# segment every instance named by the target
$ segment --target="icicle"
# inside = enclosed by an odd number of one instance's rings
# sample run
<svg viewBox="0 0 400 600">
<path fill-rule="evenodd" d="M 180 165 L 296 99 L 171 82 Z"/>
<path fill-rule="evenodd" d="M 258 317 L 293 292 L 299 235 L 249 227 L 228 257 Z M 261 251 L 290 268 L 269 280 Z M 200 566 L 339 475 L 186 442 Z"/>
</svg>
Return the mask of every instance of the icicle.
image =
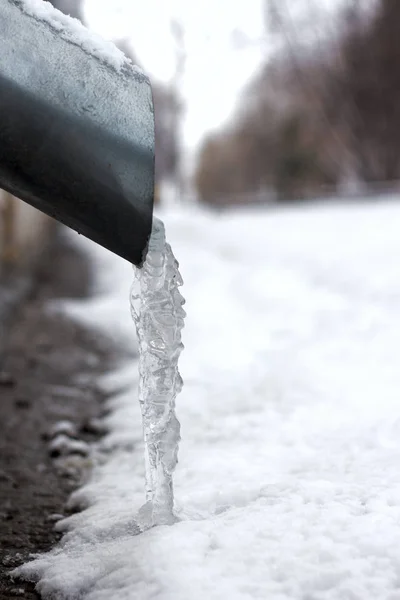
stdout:
<svg viewBox="0 0 400 600">
<path fill-rule="evenodd" d="M 178 361 L 183 345 L 181 341 L 181 332 L 186 314 L 182 307 L 185 301 L 178 289 L 183 283 L 178 269 L 179 265 L 165 239 L 164 224 L 155 218 L 146 261 L 141 269 L 135 269 L 136 277 L 131 290 L 131 313 L 136 325 L 139 343 L 139 372 L 140 376 L 139 395 L 143 421 L 145 448 L 146 478 L 146 504 L 141 511 L 144 527 L 161 524 L 170 524 L 174 522 L 173 504 L 174 500 L 172 475 L 177 463 L 178 446 L 180 439 L 180 425 L 175 413 L 175 400 L 183 385 L 178 369 Z"/>
</svg>

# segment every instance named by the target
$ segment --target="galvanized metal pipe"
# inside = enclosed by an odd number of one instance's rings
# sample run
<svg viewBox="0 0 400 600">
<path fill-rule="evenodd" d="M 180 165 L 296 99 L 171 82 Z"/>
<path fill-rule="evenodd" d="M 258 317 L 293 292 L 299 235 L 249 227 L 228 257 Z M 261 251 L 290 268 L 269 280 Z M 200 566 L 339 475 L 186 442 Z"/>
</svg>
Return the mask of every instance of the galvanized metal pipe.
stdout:
<svg viewBox="0 0 400 600">
<path fill-rule="evenodd" d="M 81 44 L 73 34 L 78 22 L 70 22 L 71 32 L 58 27 L 57 20 L 39 18 L 30 8 L 28 0 L 0 0 L 0 187 L 25 201 L 138 266 L 142 265 L 151 231 L 154 189 L 154 116 L 150 83 L 147 77 L 126 60 L 117 65 L 89 44 Z M 55 17 L 62 14 L 53 8 Z"/>
</svg>

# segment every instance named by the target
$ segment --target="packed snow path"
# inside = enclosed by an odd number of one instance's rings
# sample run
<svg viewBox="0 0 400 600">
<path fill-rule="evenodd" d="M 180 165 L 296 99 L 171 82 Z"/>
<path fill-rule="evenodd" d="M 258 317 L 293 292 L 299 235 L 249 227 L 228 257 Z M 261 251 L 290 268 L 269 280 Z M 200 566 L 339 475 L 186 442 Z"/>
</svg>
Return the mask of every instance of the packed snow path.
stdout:
<svg viewBox="0 0 400 600">
<path fill-rule="evenodd" d="M 69 598 L 140 600 L 255 600 L 400 600 L 400 205 L 382 202 L 374 205 L 310 207 L 295 210 L 242 212 L 218 216 L 197 210 L 161 215 L 184 278 L 188 317 L 183 339 L 186 348 L 179 367 L 186 384 L 176 406 L 183 440 L 175 480 L 175 495 L 180 521 L 172 526 L 155 527 L 138 536 L 133 516 L 144 501 L 140 411 L 137 402 L 137 366 L 128 361 L 119 371 L 103 379 L 103 388 L 113 393 L 106 423 L 111 429 L 98 452 L 101 459 L 90 482 L 73 496 L 70 504 L 89 508 L 61 522 L 59 529 L 66 531 L 61 548 L 25 567 L 25 575 L 39 578 L 39 589 L 45 597 L 58 592 Z M 132 268 L 95 246 L 79 239 L 91 254 L 98 271 L 99 295 L 90 303 L 69 303 L 60 307 L 81 319 L 106 326 L 130 348 L 129 295 Z"/>
</svg>

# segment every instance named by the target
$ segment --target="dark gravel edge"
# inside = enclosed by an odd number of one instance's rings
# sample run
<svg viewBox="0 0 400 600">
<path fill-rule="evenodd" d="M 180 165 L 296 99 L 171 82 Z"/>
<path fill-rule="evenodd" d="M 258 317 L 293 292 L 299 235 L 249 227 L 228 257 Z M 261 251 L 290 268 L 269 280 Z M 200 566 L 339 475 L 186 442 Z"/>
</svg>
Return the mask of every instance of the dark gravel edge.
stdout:
<svg viewBox="0 0 400 600">
<path fill-rule="evenodd" d="M 59 298 L 84 298 L 89 296 L 91 284 L 90 265 L 85 256 L 66 240 L 65 236 L 56 235 L 33 279 L 21 281 L 19 291 L 7 307 L 8 319 L 3 325 L 4 337 L 0 367 L 0 421 L 3 430 L 0 442 L 0 600 L 14 598 L 39 599 L 33 584 L 22 581 L 12 581 L 9 575 L 12 569 L 29 559 L 31 554 L 49 550 L 61 537 L 54 529 L 54 522 L 62 515 L 66 515 L 65 503 L 71 492 L 79 486 L 90 471 L 90 457 L 78 453 L 67 461 L 49 449 L 49 438 L 52 427 L 61 420 L 70 422 L 74 430 L 71 435 L 89 444 L 104 433 L 92 425 L 101 413 L 105 397 L 96 384 L 97 376 L 112 368 L 118 358 L 118 350 L 112 347 L 109 340 L 64 316 L 56 316 L 45 309 L 47 301 Z"/>
</svg>

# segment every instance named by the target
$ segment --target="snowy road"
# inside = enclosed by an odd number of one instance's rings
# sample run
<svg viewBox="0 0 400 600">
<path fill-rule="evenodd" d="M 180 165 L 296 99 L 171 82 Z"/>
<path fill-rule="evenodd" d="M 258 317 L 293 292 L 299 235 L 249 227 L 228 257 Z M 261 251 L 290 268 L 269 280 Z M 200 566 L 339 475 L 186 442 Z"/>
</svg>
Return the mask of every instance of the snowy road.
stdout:
<svg viewBox="0 0 400 600">
<path fill-rule="evenodd" d="M 66 533 L 62 547 L 25 568 L 25 574 L 39 576 L 39 589 L 45 597 L 57 591 L 69 598 L 135 600 L 258 600 L 400 600 L 400 205 L 393 204 L 309 207 L 295 210 L 243 212 L 217 217 L 202 211 L 161 215 L 185 282 L 187 317 L 181 366 L 185 387 L 176 404 L 183 435 L 175 481 L 176 502 L 181 522 L 171 527 L 158 527 L 137 536 L 132 516 L 143 502 L 143 470 L 139 410 L 136 404 L 137 365 L 128 363 L 102 381 L 104 388 L 114 392 L 107 421 L 111 430 L 99 450 L 99 460 L 91 482 L 73 496 L 72 503 L 89 507 L 59 524 Z M 78 318 L 104 326 L 128 344 L 135 344 L 127 297 L 132 277 L 130 266 L 80 238 L 98 267 L 99 295 L 90 304 L 75 302 L 63 306 Z"/>
</svg>

